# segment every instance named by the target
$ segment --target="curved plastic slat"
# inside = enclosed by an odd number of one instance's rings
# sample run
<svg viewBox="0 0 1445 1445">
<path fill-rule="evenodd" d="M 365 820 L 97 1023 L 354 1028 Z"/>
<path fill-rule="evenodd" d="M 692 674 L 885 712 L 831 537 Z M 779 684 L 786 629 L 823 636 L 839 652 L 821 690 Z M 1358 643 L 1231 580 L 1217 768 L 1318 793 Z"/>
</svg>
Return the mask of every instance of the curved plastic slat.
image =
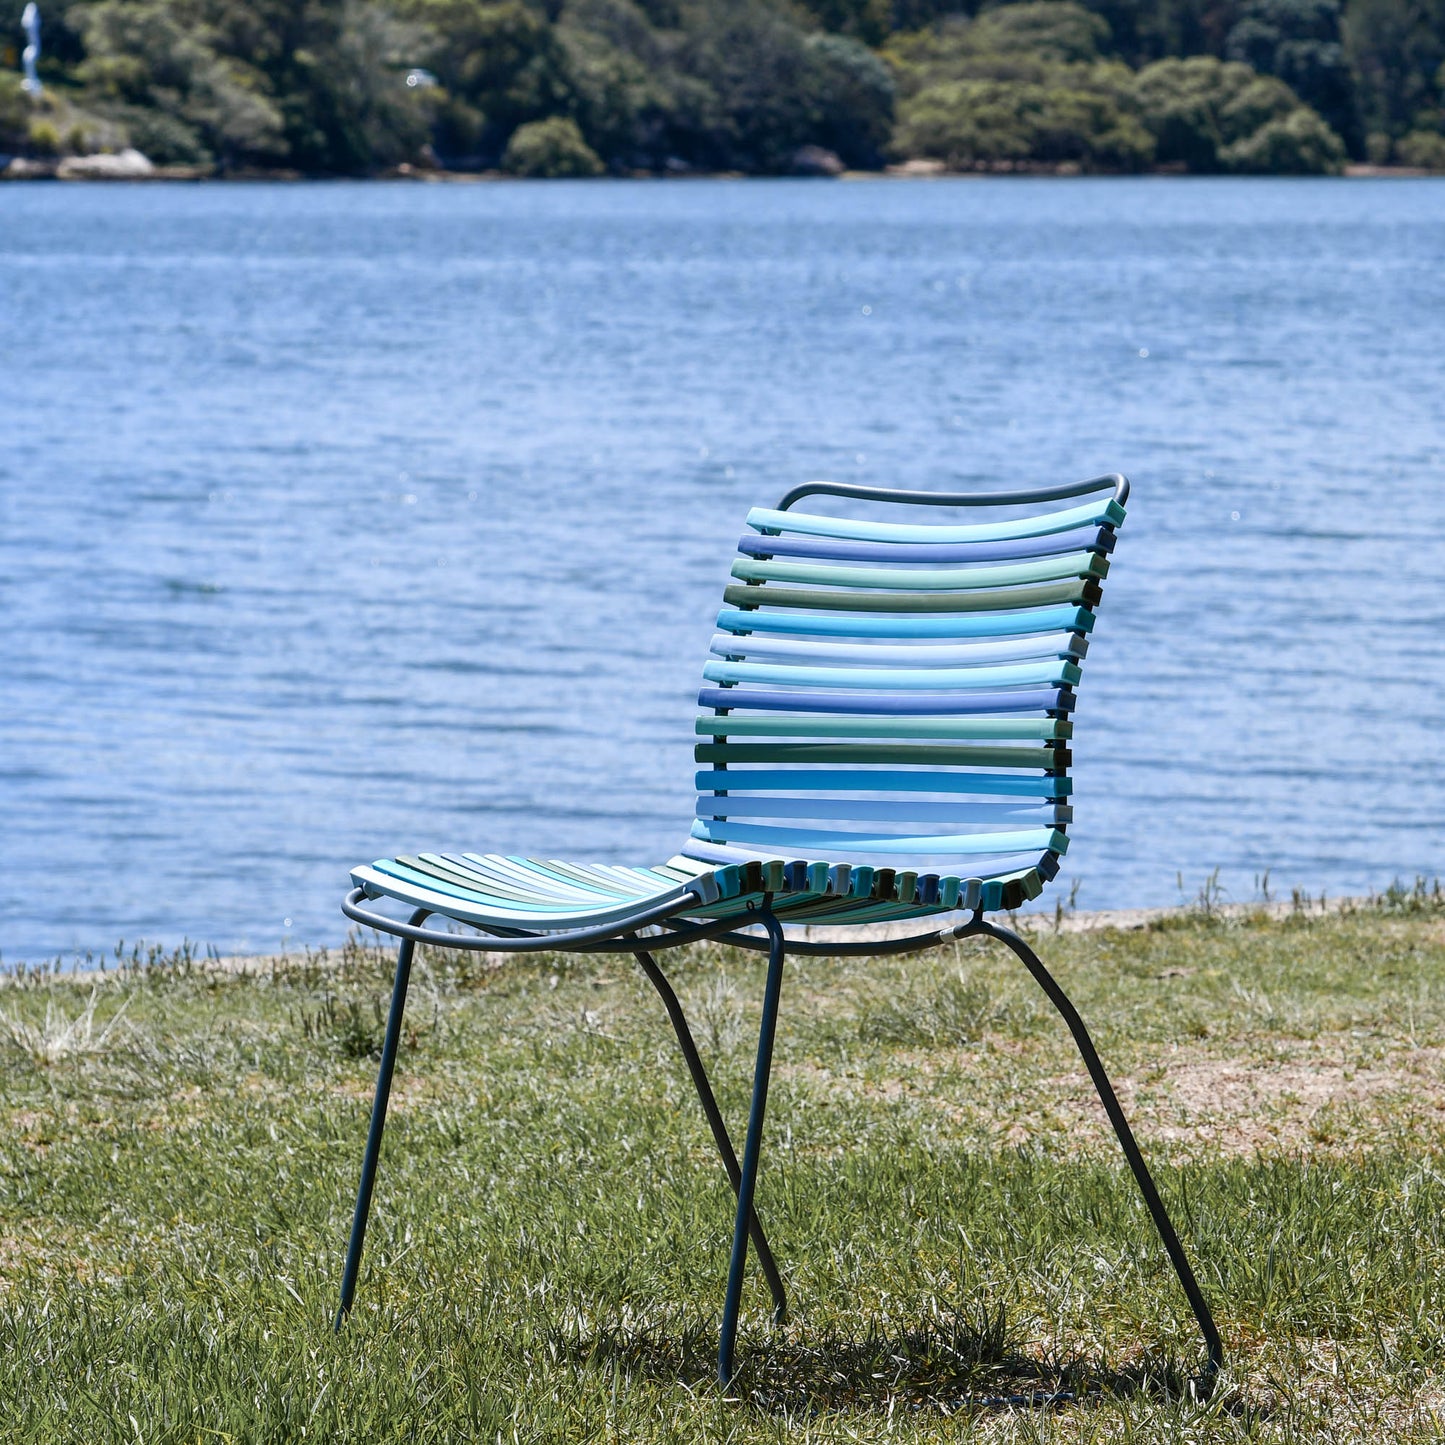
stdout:
<svg viewBox="0 0 1445 1445">
<path fill-rule="evenodd" d="M 842 718 L 830 716 L 795 717 L 729 715 L 725 717 L 697 718 L 694 732 L 702 736 L 848 737 L 933 738 L 1011 740 L 1062 740 L 1072 736 L 1072 724 L 1056 719 L 989 715 L 981 718 L 893 717 Z"/>
<path fill-rule="evenodd" d="M 797 583 L 810 586 L 887 589 L 914 589 L 927 592 L 1008 587 L 1080 577 L 1102 578 L 1107 575 L 1108 561 L 1093 552 L 1071 552 L 1056 558 L 997 566 L 911 570 L 883 566 L 872 568 L 788 561 L 737 561 L 730 574 L 742 581 Z"/>
<path fill-rule="evenodd" d="M 775 536 L 743 535 L 738 544 L 738 552 L 748 556 L 787 556 L 842 561 L 871 561 L 895 563 L 999 562 L 1054 555 L 1076 549 L 1112 552 L 1116 537 L 1111 528 L 1088 526 L 1044 537 L 994 542 L 956 543 L 917 543 L 869 542 L 795 536 Z"/>
<path fill-rule="evenodd" d="M 482 894 L 514 906 L 513 910 L 519 914 L 569 914 L 574 911 L 584 912 L 595 905 L 595 900 L 567 899 L 512 892 L 505 893 L 488 887 L 480 881 L 474 886 L 442 877 L 435 869 L 422 869 L 397 858 L 378 860 L 373 866 L 376 872 L 397 880 L 417 884 L 463 900 L 475 900 Z"/>
<path fill-rule="evenodd" d="M 915 591 L 898 592 L 845 590 L 835 591 L 742 584 L 726 587 L 723 600 L 730 606 L 744 608 L 772 607 L 830 611 L 897 612 L 959 612 L 1012 610 L 1061 604 L 1096 604 L 1100 594 L 1097 579 L 1073 579 L 1065 581 L 991 590 L 931 592 Z"/>
<path fill-rule="evenodd" d="M 841 849 L 867 853 L 929 855 L 1000 855 L 1045 851 L 1064 852 L 1069 844 L 1066 835 L 1055 830 L 1039 829 L 973 834 L 935 834 L 893 835 L 846 831 L 782 828 L 727 822 L 715 823 L 699 820 L 694 823 L 693 836 L 708 841 L 735 841 L 767 845 L 792 856 L 810 848 Z"/>
<path fill-rule="evenodd" d="M 732 786 L 749 791 L 774 790 L 800 791 L 813 788 L 835 791 L 879 792 L 884 791 L 929 792 L 1040 797 L 1066 796 L 1072 793 L 1073 779 L 1064 776 L 1022 777 L 1006 774 L 925 771 L 913 772 L 832 768 L 816 769 L 771 769 L 705 770 L 696 772 L 693 783 L 700 792 L 722 790 Z"/>
<path fill-rule="evenodd" d="M 355 868 L 351 875 L 355 884 L 372 896 L 388 895 L 403 901 L 432 908 L 436 912 L 485 927 L 490 923 L 512 927 L 572 929 L 620 922 L 674 903 L 680 913 L 694 913 L 699 903 L 694 892 L 682 885 L 661 892 L 654 898 L 632 899 L 609 908 L 589 909 L 513 906 L 482 894 L 444 885 L 430 875 L 412 874 L 386 859 L 376 865 Z"/>
<path fill-rule="evenodd" d="M 761 683 L 795 687 L 960 690 L 986 689 L 1033 685 L 1071 685 L 1079 681 L 1080 671 L 1075 665 L 1057 659 L 1044 662 L 967 668 L 842 668 L 806 667 L 760 663 L 709 662 L 703 669 L 705 679 L 721 683 Z"/>
<path fill-rule="evenodd" d="M 924 667 L 966 666 L 1043 657 L 1078 658 L 1086 654 L 1087 642 L 1075 632 L 1052 632 L 998 641 L 943 645 L 916 642 L 903 645 L 838 643 L 767 636 L 740 637 L 729 633 L 715 633 L 709 648 L 713 654 L 735 660 L 793 661 L 822 666 L 848 664 Z"/>
<path fill-rule="evenodd" d="M 761 508 L 751 509 L 746 524 L 760 532 L 793 533 L 869 541 L 924 542 L 980 542 L 1042 536 L 1090 524 L 1118 526 L 1124 521 L 1125 511 L 1112 497 L 1070 508 L 988 523 L 930 525 L 875 522 Z"/>
<path fill-rule="evenodd" d="M 788 763 L 878 763 L 960 767 L 1033 768 L 1067 767 L 1072 760 L 1067 750 L 1036 746 L 999 747 L 935 744 L 726 743 L 697 745 L 693 753 L 698 762 L 721 763 L 779 762 Z"/>
<path fill-rule="evenodd" d="M 1074 697 L 1069 689 L 1026 689 L 995 693 L 973 692 L 944 696 L 914 697 L 893 692 L 865 693 L 826 693 L 779 690 L 765 693 L 736 686 L 702 689 L 699 694 L 699 706 L 720 709 L 831 713 L 835 714 L 938 715 L 1072 710 Z"/>
<path fill-rule="evenodd" d="M 531 860 L 509 858 L 502 855 L 458 854 L 458 866 L 467 866 L 485 888 L 517 888 L 535 898 L 565 900 L 580 904 L 595 900 L 599 894 L 613 898 L 635 894 L 636 890 L 577 885 L 574 881 L 563 878 L 557 872 Z"/>
<path fill-rule="evenodd" d="M 704 795 L 697 799 L 695 816 L 707 819 L 789 818 L 895 822 L 901 825 L 936 821 L 960 825 L 1001 826 L 1011 822 L 1050 826 L 1070 823 L 1072 810 L 1068 805 L 1040 804 L 941 802 L 897 797 L 881 800 L 781 796 L 751 797 L 741 793 L 724 796 Z"/>
<path fill-rule="evenodd" d="M 726 607 L 719 613 L 716 624 L 719 630 L 736 633 L 783 633 L 807 636 L 913 639 L 1017 636 L 1066 629 L 1087 633 L 1096 625 L 1093 613 L 1084 608 L 1064 605 L 1023 612 L 1002 612 L 971 615 L 910 617 L 902 616 L 845 616 L 788 615 Z M 765 598 L 755 590 L 750 596 L 750 607 Z"/>
</svg>

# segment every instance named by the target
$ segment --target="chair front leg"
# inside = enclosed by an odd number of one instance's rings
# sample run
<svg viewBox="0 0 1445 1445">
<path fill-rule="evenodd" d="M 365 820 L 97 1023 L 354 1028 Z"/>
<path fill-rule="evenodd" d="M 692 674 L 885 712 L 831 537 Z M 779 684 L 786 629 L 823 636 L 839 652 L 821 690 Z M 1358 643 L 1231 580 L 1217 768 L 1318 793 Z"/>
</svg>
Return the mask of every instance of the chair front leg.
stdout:
<svg viewBox="0 0 1445 1445">
<path fill-rule="evenodd" d="M 750 1112 L 738 1190 L 737 1209 L 718 1354 L 718 1380 L 726 1389 L 735 1375 L 734 1356 L 749 1231 L 758 1169 L 784 963 L 785 939 L 781 925 L 771 912 L 764 912 L 759 919 L 769 935 L 769 959 Z"/>
<path fill-rule="evenodd" d="M 983 934 L 1005 943 L 1021 960 L 1066 1022 L 1116 1135 L 1196 1319 L 1208 1351 L 1208 1364 L 1199 1382 L 1201 1395 L 1207 1395 L 1224 1363 L 1222 1343 L 1210 1309 L 1200 1289 L 1187 1256 L 1174 1229 L 1110 1081 L 1078 1011 L 1029 945 L 1016 932 L 984 920 L 980 913 L 960 935 Z"/>
<path fill-rule="evenodd" d="M 732 1142 L 679 1000 L 669 981 L 651 954 L 638 950 L 634 956 L 663 1001 L 730 1183 L 736 1194 L 740 1191 L 741 1173 Z M 781 1324 L 786 1320 L 786 1295 L 782 1280 L 763 1228 L 754 1210 L 749 1212 L 748 1231 L 770 1290 L 774 1306 L 774 1323 Z"/>
<path fill-rule="evenodd" d="M 340 1302 L 334 1329 L 339 1332 L 353 1304 L 369 1213 L 378 1166 L 393 1074 L 399 1045 L 411 967 L 416 945 L 412 939 L 403 939 L 399 947 L 394 983 L 368 1134 L 342 1282 Z M 417 926 L 430 915 L 430 910 L 420 909 L 411 916 L 410 925 Z"/>
</svg>

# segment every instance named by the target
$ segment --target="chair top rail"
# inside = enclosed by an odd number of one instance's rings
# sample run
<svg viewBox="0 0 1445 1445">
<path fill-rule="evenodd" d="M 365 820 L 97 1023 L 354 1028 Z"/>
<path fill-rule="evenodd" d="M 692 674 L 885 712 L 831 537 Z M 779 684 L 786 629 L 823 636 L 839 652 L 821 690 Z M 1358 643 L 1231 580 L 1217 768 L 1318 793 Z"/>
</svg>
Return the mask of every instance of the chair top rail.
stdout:
<svg viewBox="0 0 1445 1445">
<path fill-rule="evenodd" d="M 787 510 L 796 502 L 809 495 L 829 495 L 899 504 L 935 506 L 989 506 L 1022 505 L 1066 499 L 1110 488 L 1114 491 L 1114 500 L 1121 506 L 1126 504 L 1129 493 L 1129 482 L 1122 474 L 1114 473 L 1060 486 L 1004 492 L 951 493 L 894 489 L 821 481 L 805 483 L 788 491 L 777 504 L 777 510 Z"/>
</svg>

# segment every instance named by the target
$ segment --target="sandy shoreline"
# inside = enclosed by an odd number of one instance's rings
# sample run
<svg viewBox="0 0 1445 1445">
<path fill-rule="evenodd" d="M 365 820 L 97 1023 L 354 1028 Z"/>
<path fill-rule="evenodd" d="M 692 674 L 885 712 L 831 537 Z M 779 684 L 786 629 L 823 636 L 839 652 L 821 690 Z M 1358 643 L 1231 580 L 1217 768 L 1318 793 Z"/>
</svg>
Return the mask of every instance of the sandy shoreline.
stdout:
<svg viewBox="0 0 1445 1445">
<path fill-rule="evenodd" d="M 312 176 L 292 170 L 248 170 L 221 175 L 195 166 L 156 166 L 144 174 L 92 173 L 68 171 L 61 161 L 18 159 L 0 170 L 0 182 L 38 182 L 59 180 L 68 183 L 131 184 L 215 184 L 375 182 L 473 185 L 536 180 L 499 171 L 456 171 L 405 167 L 368 176 Z M 1014 163 L 965 171 L 951 171 L 938 164 L 914 161 L 886 167 L 878 171 L 845 171 L 835 176 L 794 175 L 768 176 L 738 172 L 638 173 L 598 177 L 599 181 L 665 181 L 670 183 L 706 180 L 762 180 L 793 179 L 849 181 L 963 181 L 1004 178 L 1086 178 L 1191 179 L 1172 167 L 1133 172 L 1083 172 L 1075 163 Z M 1411 179 L 1441 177 L 1445 173 L 1420 168 L 1350 164 L 1338 175 L 1322 179 Z M 1232 176 L 1236 179 L 1278 180 L 1278 176 Z"/>
</svg>

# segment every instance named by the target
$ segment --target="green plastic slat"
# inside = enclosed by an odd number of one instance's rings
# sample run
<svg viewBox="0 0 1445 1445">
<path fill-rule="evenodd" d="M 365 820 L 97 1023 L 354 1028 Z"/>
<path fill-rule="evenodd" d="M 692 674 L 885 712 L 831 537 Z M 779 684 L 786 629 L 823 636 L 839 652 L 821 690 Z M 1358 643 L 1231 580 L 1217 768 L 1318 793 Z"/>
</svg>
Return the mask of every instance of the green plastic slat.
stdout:
<svg viewBox="0 0 1445 1445">
<path fill-rule="evenodd" d="M 939 591 L 1005 587 L 1077 577 L 1105 578 L 1108 571 L 1108 560 L 1092 552 L 1075 552 L 1056 559 L 1007 565 L 969 568 L 917 569 L 835 566 L 779 560 L 764 562 L 741 559 L 733 564 L 731 575 L 743 581 L 782 581 L 816 585 L 882 589 L 893 588 Z"/>
<path fill-rule="evenodd" d="M 932 593 L 837 591 L 783 588 L 762 584 L 729 585 L 724 591 L 725 604 L 741 608 L 792 608 L 810 610 L 883 612 L 973 612 L 1023 609 L 1063 604 L 1096 605 L 1102 593 L 1096 579 L 1074 580 L 1024 587 L 977 591 Z"/>
<path fill-rule="evenodd" d="M 1048 718 L 1014 718 L 1000 716 L 946 718 L 828 717 L 757 717 L 734 715 L 723 717 L 705 717 L 695 720 L 697 734 L 717 736 L 952 738 L 961 739 L 1036 740 L 1072 738 L 1073 724 L 1067 720 Z"/>
</svg>

